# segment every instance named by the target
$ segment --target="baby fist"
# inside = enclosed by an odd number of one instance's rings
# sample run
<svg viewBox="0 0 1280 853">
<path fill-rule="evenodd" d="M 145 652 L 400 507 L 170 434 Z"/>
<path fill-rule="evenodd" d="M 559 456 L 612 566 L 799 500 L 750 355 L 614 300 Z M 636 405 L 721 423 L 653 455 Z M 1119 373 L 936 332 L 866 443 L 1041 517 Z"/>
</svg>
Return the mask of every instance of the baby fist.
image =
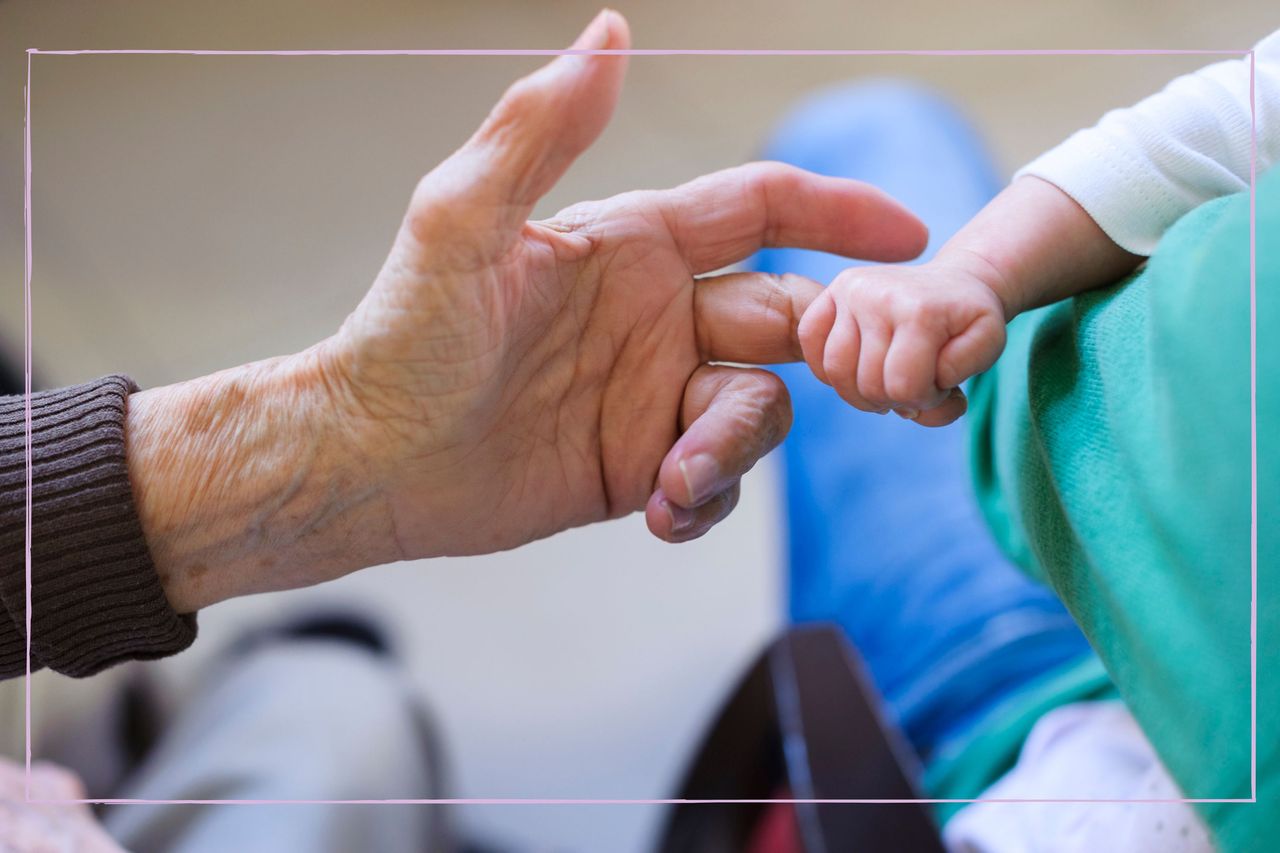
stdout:
<svg viewBox="0 0 1280 853">
<path fill-rule="evenodd" d="M 806 311 L 799 326 L 799 337 L 807 364 L 820 380 L 832 386 L 848 403 L 862 410 L 884 413 L 890 409 L 925 426 L 944 426 L 962 415 L 967 404 L 958 386 L 966 379 L 991 367 L 1005 345 L 1005 308 L 994 290 L 972 271 L 935 261 L 921 266 L 857 267 L 844 271 Z"/>
</svg>

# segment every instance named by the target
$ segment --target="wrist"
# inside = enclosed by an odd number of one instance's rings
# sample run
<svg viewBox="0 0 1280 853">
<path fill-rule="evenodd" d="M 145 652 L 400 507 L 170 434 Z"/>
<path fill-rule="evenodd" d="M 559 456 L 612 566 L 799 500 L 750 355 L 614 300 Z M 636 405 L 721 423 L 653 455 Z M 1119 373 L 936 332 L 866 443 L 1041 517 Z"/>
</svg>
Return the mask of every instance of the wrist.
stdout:
<svg viewBox="0 0 1280 853">
<path fill-rule="evenodd" d="M 336 414 L 321 347 L 298 354 L 241 366 L 187 382 L 132 394 L 126 416 L 126 457 L 139 518 L 166 595 L 177 612 L 190 612 L 232 596 L 303 586 L 333 578 L 363 566 L 385 561 L 378 540 L 379 495 L 342 436 L 343 426 Z"/>
<path fill-rule="evenodd" d="M 1009 268 L 990 252 L 969 246 L 946 244 L 936 255 L 933 263 L 953 269 L 979 281 L 991 290 L 1001 303 L 1005 323 L 1009 322 L 1026 309 L 1025 289 L 1020 286 L 1018 279 Z"/>
<path fill-rule="evenodd" d="M 1005 307 L 1006 322 L 1021 312 L 1074 296 L 1086 290 L 1114 282 L 1131 272 L 1142 259 L 1118 247 L 1074 199 L 1054 184 L 1033 176 L 1022 176 L 1007 187 L 980 212 L 939 252 L 938 261 L 963 265 L 991 287 Z"/>
</svg>

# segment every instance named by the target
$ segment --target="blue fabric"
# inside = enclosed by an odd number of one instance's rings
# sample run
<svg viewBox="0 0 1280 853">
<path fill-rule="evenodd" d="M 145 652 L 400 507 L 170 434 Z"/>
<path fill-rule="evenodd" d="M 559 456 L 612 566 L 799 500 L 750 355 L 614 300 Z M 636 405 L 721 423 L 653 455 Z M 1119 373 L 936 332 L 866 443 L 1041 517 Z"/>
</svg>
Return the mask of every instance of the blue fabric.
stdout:
<svg viewBox="0 0 1280 853">
<path fill-rule="evenodd" d="M 795 622 L 832 621 L 839 623 L 862 654 L 892 713 L 922 758 L 958 736 L 999 703 L 1054 668 L 1092 652 L 1054 593 L 1017 570 L 998 550 L 981 517 L 970 487 L 963 422 L 932 431 L 895 417 L 863 413 L 848 406 L 799 364 L 779 369 L 791 392 L 796 423 L 783 448 L 788 529 L 790 618 Z M 821 173 L 861 179 L 881 187 L 911 208 L 931 229 L 926 259 L 993 196 L 1001 185 L 980 140 L 957 111 L 937 95 L 900 82 L 874 82 L 833 89 L 802 103 L 785 119 L 767 147 L 766 156 Z M 826 284 L 851 262 L 809 250 L 765 249 L 752 260 L 756 270 L 801 273 Z"/>
</svg>

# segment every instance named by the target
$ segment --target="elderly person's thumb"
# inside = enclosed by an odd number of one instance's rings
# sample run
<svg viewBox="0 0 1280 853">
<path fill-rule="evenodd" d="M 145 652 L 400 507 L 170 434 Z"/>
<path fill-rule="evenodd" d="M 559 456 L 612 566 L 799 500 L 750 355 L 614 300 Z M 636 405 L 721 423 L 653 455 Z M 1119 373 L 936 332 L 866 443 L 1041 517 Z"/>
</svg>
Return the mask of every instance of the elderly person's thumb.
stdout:
<svg viewBox="0 0 1280 853">
<path fill-rule="evenodd" d="M 465 245 L 493 260 L 511 244 L 527 220 L 536 202 L 555 185 L 574 160 L 594 142 L 610 119 L 620 93 L 627 60 L 625 55 L 567 54 L 512 84 L 471 140 L 420 182 L 406 220 L 407 229 L 424 245 L 437 247 L 443 242 Z M 627 24 L 619 13 L 605 9 L 587 27 L 569 49 L 587 51 L 628 49 L 631 40 Z"/>
</svg>

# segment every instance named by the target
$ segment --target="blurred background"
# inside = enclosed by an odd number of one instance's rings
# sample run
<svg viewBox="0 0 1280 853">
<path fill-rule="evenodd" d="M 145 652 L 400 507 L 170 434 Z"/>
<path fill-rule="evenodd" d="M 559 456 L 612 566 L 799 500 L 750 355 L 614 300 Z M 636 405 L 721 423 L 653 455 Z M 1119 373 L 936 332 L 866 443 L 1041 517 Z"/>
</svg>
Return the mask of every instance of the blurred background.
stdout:
<svg viewBox="0 0 1280 853">
<path fill-rule="evenodd" d="M 510 80 L 538 65 L 538 59 L 493 57 L 232 57 L 34 56 L 32 86 L 34 256 L 33 345 L 37 382 L 46 387 L 122 371 L 149 387 L 301 348 L 334 331 L 374 277 L 417 177 L 466 139 Z M 767 460 L 748 478 L 735 517 L 697 543 L 672 548 L 650 538 L 639 517 L 567 533 L 503 555 L 381 567 L 312 591 L 228 602 L 201 613 L 201 638 L 190 653 L 150 666 L 176 696 L 244 625 L 321 602 L 361 604 L 387 615 L 414 677 L 441 721 L 458 797 L 645 798 L 669 796 L 706 715 L 782 620 L 782 527 L 775 495 L 778 473 Z M 543 204 L 542 215 L 572 201 L 674 183 L 749 159 L 789 104 L 815 88 L 858 77 L 908 76 L 952 94 L 982 129 L 1006 173 L 1109 108 L 1130 103 L 1207 60 L 1195 57 L 637 57 L 613 125 Z M 22 123 L 26 49 L 213 48 L 225 49 L 557 47 L 567 45 L 598 8 L 591 2 L 410 0 L 181 3 L 0 0 L 0 349 L 16 360 L 22 345 Z M 1090 0 L 1069 4 L 820 1 L 800 3 L 619 0 L 639 48 L 1246 48 L 1277 24 L 1273 0 L 1245 0 L 1212 9 L 1192 0 Z M 475 807 L 458 811 L 472 833 L 517 850 L 643 851 L 661 815 L 652 807 Z M 46 675 L 35 709 L 37 736 L 79 725 L 111 678 L 76 683 Z M 21 718 L 5 718 L 6 734 L 21 736 Z"/>
</svg>

